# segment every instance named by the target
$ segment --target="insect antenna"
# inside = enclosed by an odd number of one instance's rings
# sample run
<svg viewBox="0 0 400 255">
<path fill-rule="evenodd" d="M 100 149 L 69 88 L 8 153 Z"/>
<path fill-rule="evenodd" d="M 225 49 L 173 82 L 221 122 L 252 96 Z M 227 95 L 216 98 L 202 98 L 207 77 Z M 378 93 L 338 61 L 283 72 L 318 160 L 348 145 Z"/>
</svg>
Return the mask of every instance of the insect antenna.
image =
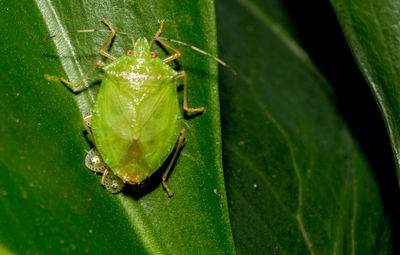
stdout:
<svg viewBox="0 0 400 255">
<path fill-rule="evenodd" d="M 213 55 L 190 44 L 173 39 L 168 38 L 164 37 L 157 37 L 163 40 L 173 42 L 190 48 L 202 54 L 214 59 L 216 61 L 229 70 L 235 75 L 238 73 L 229 65 L 225 62 L 219 58 Z M 70 33 L 85 33 L 98 32 L 111 33 L 111 31 L 109 30 L 88 29 L 83 29 L 85 30 L 72 30 L 60 32 L 44 39 L 44 41 L 60 36 Z M 120 34 L 129 36 L 132 39 L 133 45 L 135 41 L 133 35 L 129 33 L 123 32 L 116 32 L 116 34 Z"/>
<path fill-rule="evenodd" d="M 172 39 L 164 37 L 157 37 L 163 40 L 173 42 L 190 48 L 202 54 L 212 58 L 223 66 L 229 70 L 235 75 L 238 73 L 230 66 L 225 62 L 217 57 L 207 52 L 187 43 Z"/>
<path fill-rule="evenodd" d="M 60 32 L 56 34 L 46 38 L 42 41 L 50 40 L 49 39 L 60 36 L 70 33 L 82 33 L 99 32 L 110 33 L 113 31 L 107 30 L 89 29 L 86 29 L 82 30 L 72 30 Z M 121 34 L 131 36 L 129 37 L 133 38 L 133 35 L 129 33 L 121 32 L 116 32 L 116 34 Z"/>
</svg>

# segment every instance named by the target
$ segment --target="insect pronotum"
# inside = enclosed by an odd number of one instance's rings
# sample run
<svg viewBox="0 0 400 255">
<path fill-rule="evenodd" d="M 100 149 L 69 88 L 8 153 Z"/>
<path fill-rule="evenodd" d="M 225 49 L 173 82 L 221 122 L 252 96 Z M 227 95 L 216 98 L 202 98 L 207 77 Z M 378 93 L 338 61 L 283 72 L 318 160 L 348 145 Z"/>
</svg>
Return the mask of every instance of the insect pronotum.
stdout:
<svg viewBox="0 0 400 255">
<path fill-rule="evenodd" d="M 78 81 L 73 83 L 61 77 L 45 75 L 45 79 L 60 81 L 69 87 L 78 87 L 97 66 L 101 67 L 104 71 L 104 76 L 92 111 L 83 117 L 83 124 L 95 147 L 87 153 L 85 163 L 88 168 L 97 173 L 103 174 L 101 182 L 110 192 L 115 193 L 122 191 L 125 183 L 132 184 L 140 184 L 162 166 L 168 157 L 172 156 L 170 161 L 162 177 L 162 185 L 170 198 L 173 194 L 166 183 L 168 175 L 180 149 L 184 145 L 185 137 L 185 130 L 181 124 L 181 116 L 177 90 L 177 79 L 183 78 L 183 109 L 188 112 L 204 112 L 204 107 L 194 108 L 188 107 L 187 75 L 184 70 L 176 71 L 166 64 L 178 58 L 182 53 L 165 41 L 177 43 L 191 48 L 214 59 L 234 73 L 236 72 L 228 65 L 218 58 L 189 44 L 160 36 L 166 21 L 160 21 L 160 26 L 150 43 L 144 38 L 134 39 L 132 34 L 121 32 L 117 32 L 104 17 L 102 21 L 110 30 L 98 30 L 94 29 L 65 31 L 49 37 L 45 40 L 69 33 L 80 32 L 106 32 L 111 33 L 107 40 L 100 48 L 100 54 L 114 62 L 107 64 L 100 60 L 95 61 Z M 125 55 L 117 58 L 105 49 L 111 42 L 117 33 L 131 36 L 133 46 L 133 50 L 127 50 Z M 175 52 L 161 60 L 155 53 L 149 49 L 155 41 L 159 42 L 162 46 Z"/>
</svg>

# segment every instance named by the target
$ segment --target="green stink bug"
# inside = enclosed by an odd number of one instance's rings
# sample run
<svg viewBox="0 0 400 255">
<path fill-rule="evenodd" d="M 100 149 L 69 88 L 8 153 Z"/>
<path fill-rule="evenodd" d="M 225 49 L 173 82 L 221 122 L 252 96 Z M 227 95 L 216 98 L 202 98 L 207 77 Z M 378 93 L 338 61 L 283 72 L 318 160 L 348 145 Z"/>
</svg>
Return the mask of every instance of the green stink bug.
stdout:
<svg viewBox="0 0 400 255">
<path fill-rule="evenodd" d="M 167 40 L 188 46 L 215 59 L 220 63 L 232 70 L 228 65 L 219 59 L 191 45 L 167 38 L 160 37 L 165 21 L 160 21 L 160 27 L 150 42 L 143 38 L 135 40 L 132 34 L 133 50 L 127 50 L 125 55 L 118 58 L 103 49 L 111 43 L 117 33 L 124 34 L 128 33 L 117 32 L 104 17 L 102 21 L 112 32 L 100 49 L 100 54 L 112 60 L 111 64 L 107 64 L 102 61 L 95 61 L 84 75 L 76 83 L 72 83 L 63 78 L 45 75 L 47 79 L 60 81 L 70 87 L 78 87 L 97 65 L 104 70 L 104 76 L 94 105 L 93 112 L 84 116 L 83 121 L 84 126 L 95 147 L 87 155 L 85 162 L 86 166 L 93 171 L 104 174 L 101 182 L 111 193 L 118 193 L 122 190 L 124 183 L 137 185 L 141 183 L 159 169 L 170 155 L 173 155 L 162 177 L 162 184 L 169 197 L 173 195 L 166 182 L 169 173 L 179 151 L 184 144 L 185 138 L 185 130 L 181 125 L 182 116 L 180 111 L 177 88 L 177 78 L 183 78 L 183 109 L 188 112 L 203 112 L 205 108 L 189 108 L 187 100 L 187 76 L 184 70 L 176 71 L 166 64 L 180 57 L 180 51 L 166 42 Z M 155 40 L 165 47 L 172 50 L 173 54 L 161 59 L 150 49 Z M 73 30 L 59 33 L 46 39 L 72 32 L 106 32 L 102 30 Z"/>
</svg>

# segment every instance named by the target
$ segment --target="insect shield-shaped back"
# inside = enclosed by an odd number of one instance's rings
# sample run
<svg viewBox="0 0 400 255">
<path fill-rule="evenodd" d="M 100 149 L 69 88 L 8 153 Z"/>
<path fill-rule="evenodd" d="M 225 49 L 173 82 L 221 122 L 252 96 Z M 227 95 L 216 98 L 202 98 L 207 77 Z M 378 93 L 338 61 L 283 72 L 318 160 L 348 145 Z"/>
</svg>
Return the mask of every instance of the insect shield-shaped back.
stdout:
<svg viewBox="0 0 400 255">
<path fill-rule="evenodd" d="M 175 146 L 180 135 L 181 118 L 176 79 L 177 72 L 160 59 L 151 57 L 150 45 L 145 38 L 141 38 L 136 41 L 131 56 L 127 54 L 122 56 L 103 68 L 105 72 L 102 82 L 94 107 L 92 120 L 93 134 L 96 145 L 102 157 L 113 172 L 125 182 L 132 184 L 140 184 L 162 166 L 170 154 L 175 151 Z"/>
</svg>

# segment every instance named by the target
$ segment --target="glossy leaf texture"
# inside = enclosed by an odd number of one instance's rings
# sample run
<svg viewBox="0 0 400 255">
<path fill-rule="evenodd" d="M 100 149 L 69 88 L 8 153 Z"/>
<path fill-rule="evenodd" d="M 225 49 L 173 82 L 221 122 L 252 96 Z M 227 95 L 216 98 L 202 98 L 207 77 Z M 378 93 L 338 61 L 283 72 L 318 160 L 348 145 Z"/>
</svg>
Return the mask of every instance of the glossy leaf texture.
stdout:
<svg viewBox="0 0 400 255">
<path fill-rule="evenodd" d="M 390 226 L 383 209 L 383 201 L 375 175 L 337 107 L 333 90 L 299 45 L 289 34 L 296 29 L 283 15 L 288 15 L 278 1 L 221 0 L 216 2 L 216 7 L 220 56 L 231 62 L 238 72 L 236 77 L 221 69 L 220 81 L 224 170 L 233 235 L 238 254 L 391 254 Z"/>
<path fill-rule="evenodd" d="M 353 1 L 331 0 L 331 3 L 334 8 L 349 46 L 358 65 L 368 83 L 383 116 L 388 131 L 397 168 L 398 179 L 400 180 L 400 117 L 400 95 L 400 89 L 398 85 L 400 81 L 400 68 L 399 64 L 400 54 L 400 29 L 398 24 L 399 18 L 400 2 L 393 0 L 379 0 Z"/>
<path fill-rule="evenodd" d="M 86 29 L 108 29 L 100 21 L 104 16 L 120 31 L 133 33 L 135 37 L 152 37 L 159 27 L 158 20 L 166 18 L 167 22 L 163 35 L 175 39 L 193 44 L 215 55 L 217 46 L 214 7 L 213 1 L 184 2 L 178 1 L 55 1 L 38 0 L 34 1 L 0 1 L 0 18 L 2 25 L 0 47 L 2 52 L 0 98 L 0 208 L 0 253 L 23 254 L 194 254 L 234 254 L 234 246 L 230 227 L 223 176 L 217 79 L 217 63 L 189 49 L 180 47 L 182 56 L 173 66 L 187 71 L 189 78 L 189 102 L 193 107 L 204 106 L 207 112 L 197 116 L 189 116 L 182 121 L 187 133 L 187 142 L 168 180 L 168 185 L 176 194 L 170 200 L 160 184 L 160 175 L 155 175 L 155 184 L 146 190 L 129 190 L 125 194 L 112 195 L 100 186 L 100 176 L 94 176 L 84 165 L 85 151 L 90 148 L 83 132 L 82 114 L 92 107 L 102 75 L 98 69 L 83 84 L 91 89 L 75 95 L 59 82 L 44 80 L 44 74 L 60 76 L 76 82 L 95 60 L 107 60 L 99 55 L 99 49 L 108 37 L 108 33 L 73 33 L 44 42 L 44 38 L 63 30 Z M 133 46 L 129 37 L 118 36 L 107 50 L 118 56 Z M 157 47 L 158 56 L 165 56 L 166 52 Z"/>
</svg>

